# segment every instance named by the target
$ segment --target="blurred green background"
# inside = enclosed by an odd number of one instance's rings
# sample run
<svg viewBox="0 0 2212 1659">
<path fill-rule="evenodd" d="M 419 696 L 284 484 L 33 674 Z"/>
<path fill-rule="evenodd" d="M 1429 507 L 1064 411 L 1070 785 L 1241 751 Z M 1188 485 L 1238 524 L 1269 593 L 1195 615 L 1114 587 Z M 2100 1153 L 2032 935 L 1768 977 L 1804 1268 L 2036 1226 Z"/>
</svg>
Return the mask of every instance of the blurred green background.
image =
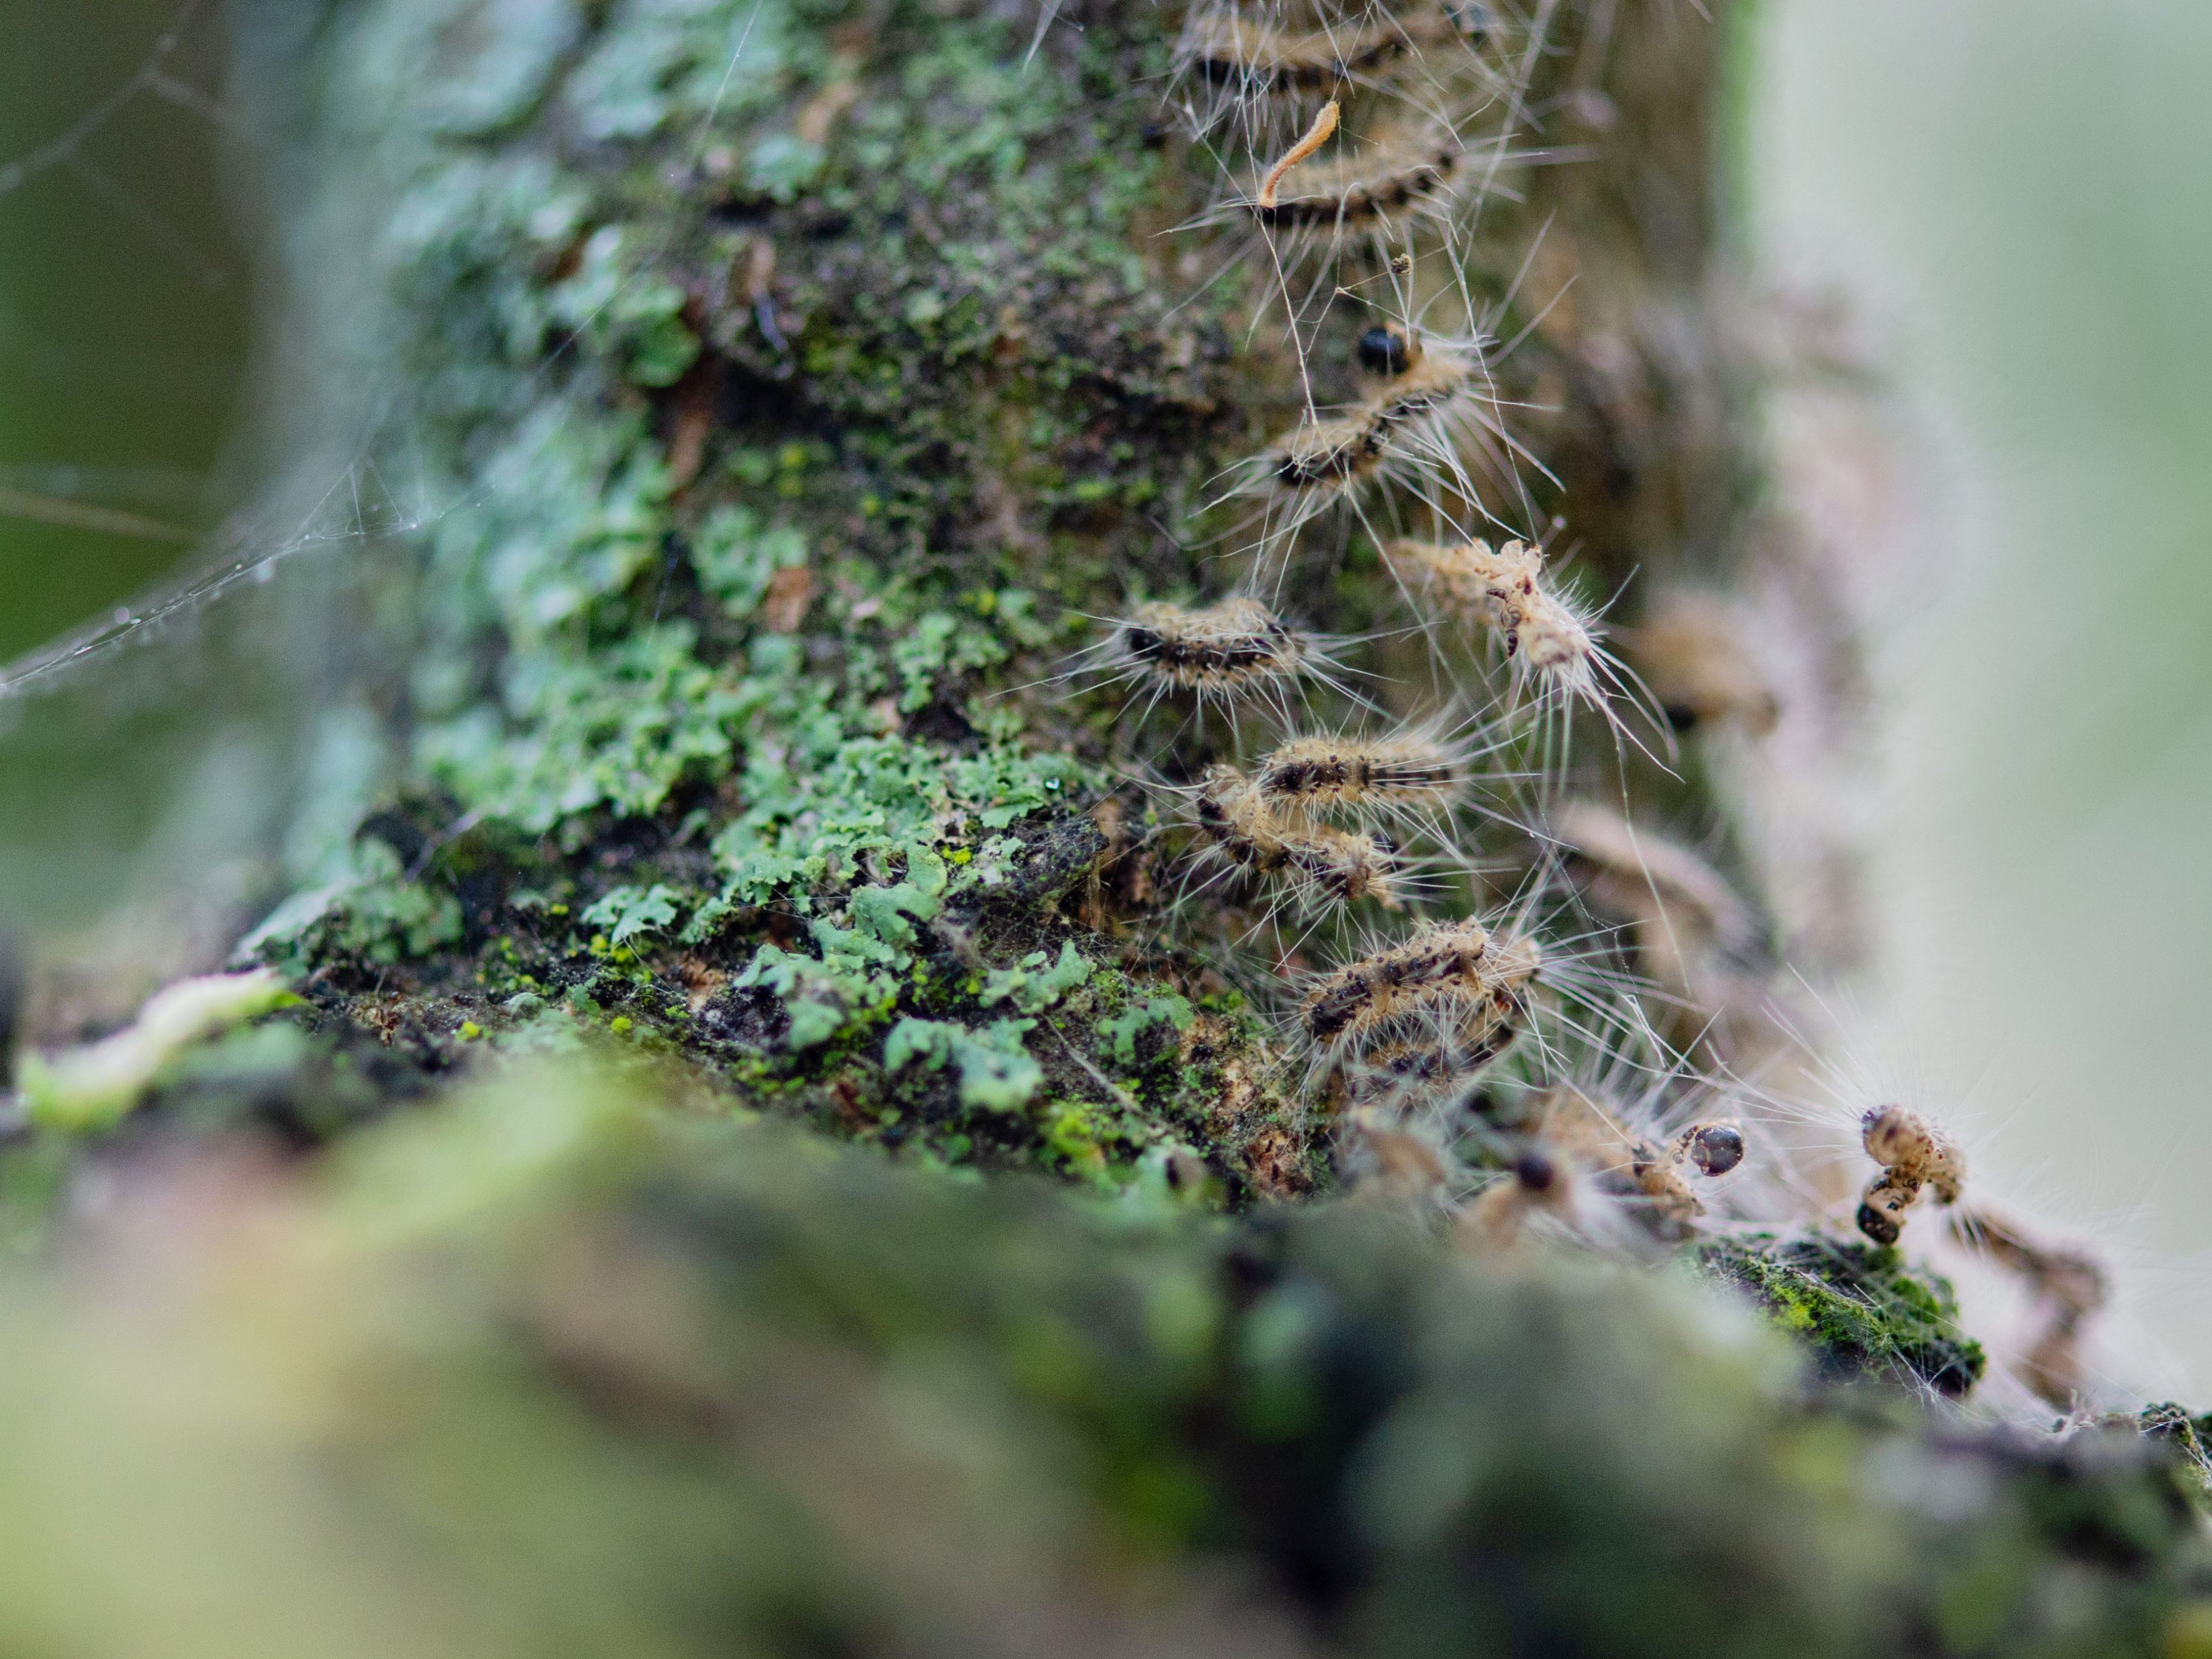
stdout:
<svg viewBox="0 0 2212 1659">
<path fill-rule="evenodd" d="M 0 0 L 0 660 L 20 671 L 27 654 L 95 624 L 211 556 L 204 544 L 252 495 L 247 389 L 256 371 L 258 275 L 228 200 L 258 139 L 224 94 L 223 0 Z M 236 855 L 268 836 L 297 723 L 267 717 L 301 670 L 267 647 L 274 591 L 136 632 L 89 669 L 49 673 L 0 695 L 0 927 L 70 930 L 166 889 L 216 906 L 245 901 Z"/>
<path fill-rule="evenodd" d="M 186 532 L 206 530 L 229 503 L 214 482 L 237 406 L 246 364 L 252 273 L 222 210 L 216 162 L 219 127 L 206 116 L 146 85 L 53 161 L 0 196 L 0 491 L 40 497 L 36 507 L 1 493 L 0 660 L 9 660 L 134 594 L 177 560 L 180 544 L 172 536 L 39 522 L 30 513 L 88 507 Z M 0 76 L 0 167 L 30 157 L 95 115 L 105 94 L 131 84 L 177 15 L 177 0 L 0 0 L 0 38 L 14 43 Z M 179 88 L 220 89 L 222 39 L 214 4 L 187 18 L 161 68 Z"/>
<path fill-rule="evenodd" d="M 2141 1310 L 2203 1395 L 2212 1384 L 2212 1324 L 2201 1286 L 2212 1263 L 2212 1136 L 2203 1128 L 2199 1006 L 2212 989 L 2212 865 L 2203 826 L 2212 796 L 2212 7 L 2112 0 L 2093 10 L 2053 0 L 1759 0 L 1746 149 L 1758 246 L 1773 271 L 1845 286 L 1894 372 L 1897 429 L 1917 467 L 1913 556 L 1876 585 L 1881 769 L 1872 805 L 1883 974 L 1852 1018 L 1873 1079 L 1962 1118 L 1993 1181 L 2048 1211 L 2106 1225 Z M 233 429 L 249 377 L 252 273 L 222 212 L 222 121 L 147 86 L 52 168 L 0 193 L 0 488 L 206 532 L 239 502 L 248 472 Z M 0 705 L 0 915 L 51 929 L 80 924 L 113 903 L 150 846 L 158 873 L 254 835 L 283 762 L 236 653 L 211 659 L 185 629 L 48 695 Z M 173 0 L 0 0 L 0 40 L 34 46 L 0 55 L 0 164 L 33 152 L 134 76 L 178 12 Z M 111 611 L 175 566 L 181 542 L 0 514 L 0 660 Z M 219 89 L 222 44 L 213 4 L 191 18 L 166 70 L 181 87 Z M 2143 1387 L 2181 1386 L 2144 1355 Z"/>
</svg>

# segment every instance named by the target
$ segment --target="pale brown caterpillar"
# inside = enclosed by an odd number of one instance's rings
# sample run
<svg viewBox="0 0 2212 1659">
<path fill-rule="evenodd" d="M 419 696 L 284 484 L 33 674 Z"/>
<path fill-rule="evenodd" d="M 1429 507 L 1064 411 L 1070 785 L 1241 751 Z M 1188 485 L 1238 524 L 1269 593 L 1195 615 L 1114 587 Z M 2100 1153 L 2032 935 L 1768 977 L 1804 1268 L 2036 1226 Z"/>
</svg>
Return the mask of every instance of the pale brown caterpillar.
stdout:
<svg viewBox="0 0 2212 1659">
<path fill-rule="evenodd" d="M 1550 831 L 1565 854 L 1564 870 L 1597 913 L 1626 924 L 1625 939 L 1640 971 L 1666 994 L 1668 1034 L 1685 1047 L 1711 1045 L 1726 1054 L 1758 1032 L 1771 1003 L 1759 921 L 1725 879 L 1688 849 L 1628 821 L 1612 806 L 1583 799 L 1565 806 L 1553 817 Z"/>
<path fill-rule="evenodd" d="M 1196 820 L 1215 851 L 1230 864 L 1260 874 L 1287 876 L 1295 895 L 1306 901 L 1342 904 L 1371 897 L 1390 910 L 1402 908 L 1395 887 L 1395 849 L 1382 836 L 1346 831 L 1273 811 L 1262 793 L 1232 766 L 1217 763 L 1202 779 L 1196 797 Z"/>
<path fill-rule="evenodd" d="M 1466 744 L 1449 742 L 1433 729 L 1415 728 L 1375 738 L 1347 733 L 1292 737 L 1261 757 L 1254 770 L 1253 785 L 1261 799 L 1277 811 L 1434 812 L 1448 809 L 1466 788 L 1470 757 Z"/>
<path fill-rule="evenodd" d="M 1641 1139 L 1632 1144 L 1629 1172 L 1637 1189 L 1662 1218 L 1678 1224 L 1704 1213 L 1704 1205 L 1684 1177 L 1685 1168 L 1694 1168 L 1707 1178 L 1717 1178 L 1735 1170 L 1743 1159 L 1745 1146 L 1741 1127 L 1729 1121 L 1708 1121 L 1688 1126 L 1665 1145 Z"/>
<path fill-rule="evenodd" d="M 1615 1115 L 1576 1087 L 1561 1085 L 1545 1091 L 1534 1115 L 1536 1133 L 1547 1144 L 1579 1159 L 1606 1189 L 1646 1200 L 1653 1218 L 1678 1228 L 1705 1212 L 1703 1203 L 1685 1174 L 1691 1168 L 1709 1179 L 1724 1176 L 1741 1164 L 1746 1147 L 1741 1126 L 1728 1119 L 1695 1122 L 1663 1141 L 1631 1132 Z"/>
<path fill-rule="evenodd" d="M 1553 821 L 1553 833 L 1568 854 L 1568 868 L 1585 893 L 1605 911 L 1639 923 L 1638 949 L 1652 977 L 1672 987 L 1685 978 L 1680 961 L 1685 956 L 1714 948 L 1741 948 L 1756 932 L 1749 912 L 1723 878 L 1688 850 L 1654 832 L 1632 825 L 1615 808 L 1584 799 L 1562 807 Z"/>
<path fill-rule="evenodd" d="M 1568 1161 L 1540 1144 L 1522 1151 L 1506 1177 L 1484 1189 L 1461 1213 L 1455 1231 L 1462 1247 L 1481 1250 L 1502 1249 L 1516 1242 L 1528 1218 L 1544 1213 L 1562 1218 L 1572 1218 L 1579 1198 L 1578 1183 Z"/>
<path fill-rule="evenodd" d="M 1894 1104 L 1868 1110 L 1862 1121 L 1862 1140 L 1867 1152 L 1882 1169 L 1865 1188 L 1855 1220 L 1861 1232 L 1878 1244 L 1893 1246 L 1901 1235 L 1905 1212 L 1919 1199 L 1923 1188 L 1933 1192 L 1941 1205 L 1954 1204 L 1962 1189 L 1965 1175 L 1964 1155 L 1948 1137 L 1919 1115 Z"/>
<path fill-rule="evenodd" d="M 1642 623 L 1620 635 L 1622 646 L 1674 728 L 1680 732 L 1707 726 L 1732 726 L 1756 736 L 1771 732 L 1779 719 L 1781 701 L 1750 646 L 1752 622 L 1739 608 L 1715 596 L 1680 592 L 1656 601 Z"/>
<path fill-rule="evenodd" d="M 1528 988 L 1544 962 L 1538 945 L 1527 936 L 1492 932 L 1471 918 L 1455 922 L 1424 921 L 1407 939 L 1322 975 L 1302 998 L 1299 1016 L 1305 1035 L 1324 1054 L 1360 1054 L 1389 1039 L 1448 1039 L 1470 1056 L 1493 1057 L 1512 1040 L 1526 1012 Z"/>
<path fill-rule="evenodd" d="M 1453 1161 L 1428 1140 L 1374 1110 L 1358 1109 L 1349 1115 L 1344 1144 L 1344 1170 L 1348 1184 L 1357 1190 L 1376 1190 L 1399 1199 L 1432 1199 L 1442 1195 L 1454 1181 Z"/>
<path fill-rule="evenodd" d="M 1578 701 L 1599 714 L 1620 737 L 1643 746 L 1613 708 L 1613 697 L 1630 695 L 1633 683 L 1601 642 L 1594 618 L 1547 580 L 1543 550 L 1516 538 L 1495 547 L 1479 538 L 1450 544 L 1398 540 L 1383 544 L 1384 562 L 1417 607 L 1431 604 L 1495 638 L 1511 671 L 1516 691 L 1529 693 L 1540 710 L 1553 714 Z"/>
<path fill-rule="evenodd" d="M 2015 1222 L 1979 1206 L 1955 1211 L 1950 1219 L 1950 1231 L 1962 1244 L 2018 1275 L 2049 1310 L 2049 1322 L 2019 1364 L 2020 1376 L 2039 1398 L 2059 1409 L 2071 1409 L 2081 1392 L 2082 1374 L 2080 1337 L 2082 1325 L 2106 1304 L 2110 1291 L 2103 1268 L 2087 1254 L 2039 1243 Z"/>
<path fill-rule="evenodd" d="M 1285 175 L 1319 150 L 1339 127 L 1340 106 L 1338 100 L 1333 97 L 1325 102 L 1304 133 L 1263 173 L 1254 198 L 1255 210 L 1264 215 L 1276 211 L 1279 187 Z"/>
</svg>

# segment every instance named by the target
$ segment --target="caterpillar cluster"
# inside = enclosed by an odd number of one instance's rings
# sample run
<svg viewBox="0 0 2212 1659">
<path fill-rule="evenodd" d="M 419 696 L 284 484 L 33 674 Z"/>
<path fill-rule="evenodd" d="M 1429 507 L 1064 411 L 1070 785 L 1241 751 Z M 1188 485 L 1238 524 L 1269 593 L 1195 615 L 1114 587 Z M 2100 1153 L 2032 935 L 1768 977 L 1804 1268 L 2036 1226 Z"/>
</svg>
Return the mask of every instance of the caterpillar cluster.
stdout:
<svg viewBox="0 0 2212 1659">
<path fill-rule="evenodd" d="M 1711 1228 L 1825 1226 L 1893 1246 L 1923 1203 L 1949 1210 L 1957 1237 L 2027 1281 L 2051 1310 L 2051 1329 L 2024 1370 L 2045 1392 L 2074 1384 L 2077 1334 L 2104 1297 L 2094 1265 L 2033 1244 L 2018 1227 L 1962 1207 L 1964 1154 L 1926 1118 L 1892 1105 L 1865 1113 L 1853 1141 L 1875 1171 L 1838 1182 L 1805 1109 L 1784 1097 L 1812 1066 L 1765 916 L 1731 864 L 1637 820 L 1629 746 L 1656 762 L 1686 732 L 1765 739 L 1787 714 L 1741 611 L 1696 590 L 1645 595 L 1638 624 L 1614 635 L 1551 550 L 1565 521 L 1533 505 L 1542 464 L 1516 437 L 1496 379 L 1518 291 L 1475 299 L 1471 220 L 1487 193 L 1509 189 L 1530 105 L 1519 78 L 1545 52 L 1528 29 L 1477 4 L 1196 0 L 1182 27 L 1172 92 L 1198 149 L 1219 160 L 1218 187 L 1182 233 L 1211 239 L 1251 279 L 1255 332 L 1271 328 L 1296 372 L 1302 404 L 1227 468 L 1190 530 L 1221 544 L 1211 597 L 1138 603 L 1113 622 L 1088 661 L 1139 706 L 1116 733 L 1160 801 L 1184 875 L 1168 925 L 1278 1021 L 1287 1085 L 1333 1123 L 1346 1182 L 1441 1206 L 1468 1249 L 1498 1249 L 1538 1232 L 1632 1249 Z M 1618 766 L 1611 800 L 1577 788 L 1566 742 L 1585 715 L 1605 726 Z M 1403 623 L 1355 639 L 1316 631 L 1322 599 L 1364 582 L 1367 612 Z"/>
</svg>

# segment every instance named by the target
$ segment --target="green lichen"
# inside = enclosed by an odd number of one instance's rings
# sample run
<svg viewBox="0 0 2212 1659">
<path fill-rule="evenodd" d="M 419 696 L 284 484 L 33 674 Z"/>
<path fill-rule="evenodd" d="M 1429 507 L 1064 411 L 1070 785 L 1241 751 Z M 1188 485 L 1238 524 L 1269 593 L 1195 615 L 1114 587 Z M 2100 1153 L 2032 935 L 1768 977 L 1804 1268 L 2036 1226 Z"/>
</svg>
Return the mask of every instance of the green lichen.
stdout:
<svg viewBox="0 0 2212 1659">
<path fill-rule="evenodd" d="M 1209 1128 L 1194 1109 L 1206 1066 L 1160 1066 L 1191 1016 L 1174 963 L 1124 963 L 1109 993 L 1085 994 L 1103 953 L 1070 939 L 1060 901 L 1086 875 L 1098 841 L 1079 814 L 1106 785 L 1098 714 L 1024 690 L 1124 586 L 1123 572 L 1249 436 L 1231 382 L 1280 402 L 1281 364 L 1230 350 L 1224 326 L 1246 303 L 1240 278 L 1177 307 L 1164 300 L 1158 230 L 1180 206 L 1141 108 L 1112 94 L 1165 68 L 1167 27 L 1146 13 L 1091 28 L 1029 68 L 1011 21 L 902 4 L 867 13 L 816 0 L 489 7 L 438 0 L 422 8 L 362 8 L 330 44 L 332 128 L 355 135 L 324 182 L 332 202 L 389 201 L 373 264 L 385 291 L 354 343 L 417 387 L 407 465 L 465 507 L 431 521 L 401 629 L 410 738 L 382 824 L 260 932 L 253 946 L 364 1019 L 419 1007 L 432 1043 L 536 1044 L 554 1018 L 609 1025 L 693 1059 L 734 1094 L 961 1158 L 1109 1166 L 1126 1180 L 1160 1146 L 1194 1140 L 1233 1175 L 1249 1109 Z"/>
<path fill-rule="evenodd" d="M 1705 1273 L 1750 1292 L 1778 1326 L 1809 1346 L 1826 1371 L 1841 1376 L 1875 1376 L 1924 1386 L 1940 1395 L 1963 1396 L 1979 1379 L 1987 1364 L 1981 1346 L 1961 1333 L 1949 1284 L 1911 1268 L 1898 1251 L 1815 1234 L 1784 1237 L 1756 1233 L 1698 1243 L 1692 1254 Z"/>
</svg>

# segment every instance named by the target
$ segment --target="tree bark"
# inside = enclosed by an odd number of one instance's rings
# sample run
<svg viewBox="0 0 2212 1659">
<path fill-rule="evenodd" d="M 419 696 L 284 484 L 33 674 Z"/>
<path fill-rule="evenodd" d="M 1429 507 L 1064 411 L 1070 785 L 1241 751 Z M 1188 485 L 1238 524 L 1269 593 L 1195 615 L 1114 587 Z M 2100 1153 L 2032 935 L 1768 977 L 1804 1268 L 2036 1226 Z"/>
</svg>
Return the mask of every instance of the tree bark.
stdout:
<svg viewBox="0 0 2212 1659">
<path fill-rule="evenodd" d="M 1774 1063 L 1785 1048 L 1784 963 L 1817 975 L 1849 965 L 1856 937 L 1828 783 L 1856 740 L 1850 584 L 1769 447 L 1773 399 L 1808 367 L 1725 256 L 1722 135 L 1733 8 L 1603 0 L 1498 16 L 1478 52 L 1431 87 L 1469 141 L 1448 228 L 1429 224 L 1409 265 L 1346 258 L 1294 332 L 1283 276 L 1239 201 L 1320 95 L 1243 154 L 1176 117 L 1182 18 L 1135 0 L 1012 9 L 878 0 L 364 0 L 332 9 L 301 40 L 308 163 L 290 177 L 280 253 L 331 367 L 302 430 L 361 430 L 384 509 L 405 523 L 335 600 L 356 646 L 337 656 L 295 892 L 243 946 L 307 998 L 295 1047 L 252 1073 L 172 1073 L 117 1144 L 254 1126 L 325 1158 L 333 1215 L 382 1218 L 292 1292 L 317 1310 L 315 1409 L 350 1425 L 404 1515 L 441 1513 L 472 1541 L 434 1593 L 348 1565 L 379 1606 L 477 1607 L 489 1584 L 527 1586 L 495 1625 L 526 1651 L 2201 1651 L 2211 1585 L 2196 1510 L 2206 1425 L 2184 1413 L 2086 1429 L 2070 1440 L 1967 1427 L 1982 1350 L 1958 1328 L 1948 1287 L 1893 1251 L 1814 1226 L 1636 1231 L 1632 1269 L 1435 1237 L 1468 1181 L 1496 1195 L 1528 1172 L 1537 1085 L 1524 1048 L 1468 1075 L 1451 1146 L 1390 1127 L 1357 1070 L 1311 1058 L 1296 988 L 1363 947 L 1250 927 L 1253 893 L 1191 881 L 1195 784 L 1273 738 L 1253 714 L 1136 712 L 1083 677 L 1054 677 L 1133 601 L 1217 599 L 1279 573 L 1284 609 L 1345 647 L 1378 719 L 1504 698 L 1509 674 L 1471 637 L 1412 627 L 1378 533 L 1340 514 L 1257 558 L 1220 488 L 1320 405 L 1364 396 L 1358 345 L 1394 281 L 1496 334 L 1497 408 L 1527 494 L 1502 483 L 1487 504 L 1606 604 L 1624 686 L 1574 712 L 1571 763 L 1519 801 L 1527 823 L 1465 814 L 1415 909 L 1434 919 L 1595 916 L 1595 966 L 1647 976 L 1639 1006 L 1703 1062 Z M 453 1422 L 491 1425 L 508 1461 L 441 1483 Z M 1635 878 L 1607 850 L 1626 817 L 1681 860 Z M 550 1571 L 531 1517 L 568 1517 L 578 1579 Z M 319 1223 L 270 1222 L 284 1261 L 329 1261 Z M 1504 768 L 1543 762 L 1558 724 L 1516 726 Z M 1403 92 L 1347 100 L 1352 131 L 1370 141 Z M 1784 1336 L 1659 1263 L 1739 1287 Z M 830 1160 L 775 1116 L 875 1150 Z"/>
</svg>

